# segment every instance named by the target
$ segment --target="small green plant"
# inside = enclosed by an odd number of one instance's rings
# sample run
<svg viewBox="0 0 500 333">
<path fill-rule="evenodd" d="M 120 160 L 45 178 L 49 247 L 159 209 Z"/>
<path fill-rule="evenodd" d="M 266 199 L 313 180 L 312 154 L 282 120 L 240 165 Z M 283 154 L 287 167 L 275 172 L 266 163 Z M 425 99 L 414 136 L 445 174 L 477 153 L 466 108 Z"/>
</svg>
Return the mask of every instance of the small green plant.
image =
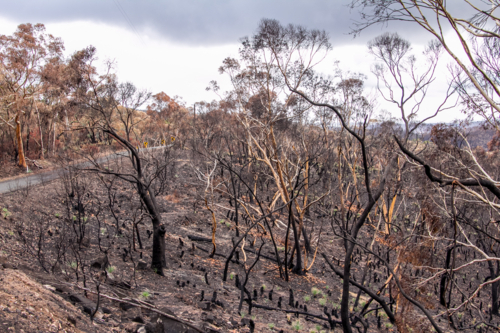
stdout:
<svg viewBox="0 0 500 333">
<path fill-rule="evenodd" d="M 304 300 L 305 302 L 309 302 L 311 299 L 312 298 L 308 295 L 306 295 L 305 297 L 304 295 Z"/>
<path fill-rule="evenodd" d="M 326 285 L 325 288 L 327 290 L 331 289 L 330 288 L 329 285 Z"/>
<path fill-rule="evenodd" d="M 72 269 L 76 269 L 77 267 L 77 262 L 73 261 L 74 262 L 69 263 L 69 265 Z"/>
<path fill-rule="evenodd" d="M 105 229 L 107 228 L 102 228 L 100 229 L 101 235 L 105 236 L 103 235 L 105 235 L 107 230 Z"/>
<path fill-rule="evenodd" d="M 11 214 L 7 208 L 2 208 L 2 214 L 4 218 L 4 219 L 10 216 Z"/>
<path fill-rule="evenodd" d="M 321 325 L 315 325 L 315 328 L 317 332 L 320 332 L 322 327 Z"/>
<path fill-rule="evenodd" d="M 319 298 L 319 303 L 321 306 L 325 306 L 327 302 L 327 299 L 323 298 L 321 298 L 320 300 Z"/>
<path fill-rule="evenodd" d="M 153 271 L 156 275 L 158 273 L 158 269 L 155 267 L 154 269 L 153 267 Z"/>
<path fill-rule="evenodd" d="M 231 223 L 227 221 L 225 223 L 226 227 L 230 228 L 231 227 Z"/>
<path fill-rule="evenodd" d="M 294 322 L 292 326 L 293 329 L 297 331 L 300 331 L 302 328 L 301 324 L 299 320 L 298 320 Z"/>
<path fill-rule="evenodd" d="M 278 245 L 277 250 L 281 252 L 285 250 L 285 247 L 281 247 L 279 246 Z"/>
<path fill-rule="evenodd" d="M 140 296 L 145 299 L 149 298 L 151 295 L 149 292 L 150 291 L 146 291 L 142 292 Z"/>
<path fill-rule="evenodd" d="M 385 323 L 385 327 L 388 329 L 392 328 L 394 326 L 390 323 Z"/>
<path fill-rule="evenodd" d="M 240 316 L 242 319 L 245 318 L 246 314 L 243 310 L 240 314 Z"/>
<path fill-rule="evenodd" d="M 270 330 L 274 330 L 275 326 L 275 324 L 273 323 L 269 323 L 268 326 Z"/>
<path fill-rule="evenodd" d="M 60 214 L 59 213 L 55 213 L 55 217 L 58 218 L 60 217 Z"/>
<path fill-rule="evenodd" d="M 230 279 L 233 280 L 235 275 L 234 272 L 231 272 L 230 275 Z"/>
<path fill-rule="evenodd" d="M 77 218 L 74 214 L 72 218 L 74 222 L 75 221 L 76 221 Z"/>
<path fill-rule="evenodd" d="M 14 236 L 14 232 L 11 230 L 9 230 L 8 233 L 9 236 Z"/>
<path fill-rule="evenodd" d="M 107 272 L 109 273 L 113 273 L 116 269 L 116 267 L 114 266 L 108 266 L 106 269 Z"/>
<path fill-rule="evenodd" d="M 220 224 L 224 224 L 225 222 L 224 218 L 223 220 L 222 218 L 219 222 Z"/>
<path fill-rule="evenodd" d="M 266 286 L 264 283 L 261 287 L 263 291 L 264 290 L 265 291 L 266 290 Z"/>
<path fill-rule="evenodd" d="M 312 295 L 316 297 L 317 296 L 321 294 L 321 292 L 318 288 L 314 287 L 311 290 Z"/>
<path fill-rule="evenodd" d="M 83 220 L 84 224 L 86 221 L 87 223 L 88 217 L 84 217 Z"/>
<path fill-rule="evenodd" d="M 276 286 L 276 290 L 279 291 L 281 290 L 281 287 L 280 286 Z"/>
</svg>

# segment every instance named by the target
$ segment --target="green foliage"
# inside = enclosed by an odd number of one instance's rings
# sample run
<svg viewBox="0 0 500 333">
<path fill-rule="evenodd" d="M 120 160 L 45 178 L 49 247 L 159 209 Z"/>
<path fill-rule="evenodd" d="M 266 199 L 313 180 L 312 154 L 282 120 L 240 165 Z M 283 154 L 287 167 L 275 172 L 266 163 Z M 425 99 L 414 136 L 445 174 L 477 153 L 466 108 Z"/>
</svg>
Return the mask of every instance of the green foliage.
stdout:
<svg viewBox="0 0 500 333">
<path fill-rule="evenodd" d="M 311 291 L 312 295 L 316 297 L 317 296 L 321 294 L 321 292 L 318 288 L 314 287 L 312 287 Z"/>
<path fill-rule="evenodd" d="M 293 329 L 297 331 L 300 331 L 302 328 L 301 324 L 299 320 L 298 320 L 294 322 L 292 326 Z"/>
<path fill-rule="evenodd" d="M 106 269 L 107 272 L 109 273 L 113 273 L 116 269 L 116 267 L 114 266 L 108 266 Z"/>
<path fill-rule="evenodd" d="M 149 298 L 151 295 L 149 292 L 150 291 L 146 291 L 142 292 L 140 296 L 145 299 Z"/>
<path fill-rule="evenodd" d="M 77 262 L 74 261 L 70 263 L 67 265 L 73 269 L 76 269 L 78 265 L 77 266 Z"/>
<path fill-rule="evenodd" d="M 304 300 L 305 302 L 309 302 L 311 299 L 312 298 L 308 295 L 306 295 L 305 297 L 304 295 Z"/>
<path fill-rule="evenodd" d="M 274 330 L 275 326 L 275 324 L 273 323 L 269 323 L 268 325 L 269 329 Z"/>
<path fill-rule="evenodd" d="M 325 298 L 321 298 L 319 299 L 319 303 L 321 306 L 325 306 L 327 302 L 327 299 Z"/>
<path fill-rule="evenodd" d="M 7 208 L 2 208 L 2 216 L 5 218 L 3 219 L 7 218 L 12 215 Z"/>
<path fill-rule="evenodd" d="M 236 273 L 232 272 L 230 274 L 230 279 L 233 280 L 235 276 L 235 274 Z"/>
</svg>

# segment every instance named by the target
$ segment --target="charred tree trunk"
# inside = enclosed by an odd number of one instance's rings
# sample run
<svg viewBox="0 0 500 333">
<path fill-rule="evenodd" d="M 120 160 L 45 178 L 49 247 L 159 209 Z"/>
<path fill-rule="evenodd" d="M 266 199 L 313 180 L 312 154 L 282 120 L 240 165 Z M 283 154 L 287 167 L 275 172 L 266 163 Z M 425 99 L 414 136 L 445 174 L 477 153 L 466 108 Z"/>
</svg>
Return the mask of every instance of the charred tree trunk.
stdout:
<svg viewBox="0 0 500 333">
<path fill-rule="evenodd" d="M 449 273 L 445 273 L 441 278 L 440 285 L 440 304 L 446 307 L 448 306 L 446 300 L 446 296 L 447 282 L 449 277 Z M 453 246 L 452 248 L 448 249 L 444 268 L 447 270 L 450 268 L 451 254 L 454 248 Z"/>
<path fill-rule="evenodd" d="M 151 217 L 153 226 L 153 239 L 152 260 L 151 267 L 157 274 L 164 275 L 162 269 L 166 267 L 165 248 L 165 238 L 166 230 L 161 220 L 161 216 L 158 212 L 155 195 L 140 182 L 137 182 L 137 188 L 141 199 L 144 203 L 147 210 Z"/>
<path fill-rule="evenodd" d="M 494 315 L 499 316 L 499 293 L 500 281 L 498 281 L 491 284 L 492 291 L 491 296 L 491 302 L 492 300 L 491 309 L 491 314 Z M 497 261 L 496 266 L 496 270 L 493 263 L 489 261 L 488 261 L 488 266 L 490 273 L 490 279 L 494 279 L 499 275 L 500 267 Z"/>
</svg>

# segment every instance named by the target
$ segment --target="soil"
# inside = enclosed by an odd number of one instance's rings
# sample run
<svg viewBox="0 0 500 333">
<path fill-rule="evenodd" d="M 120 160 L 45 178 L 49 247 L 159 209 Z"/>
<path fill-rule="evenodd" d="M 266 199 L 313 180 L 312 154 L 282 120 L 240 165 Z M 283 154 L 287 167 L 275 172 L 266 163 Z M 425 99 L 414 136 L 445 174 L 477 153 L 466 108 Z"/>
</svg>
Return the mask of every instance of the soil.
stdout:
<svg viewBox="0 0 500 333">
<path fill-rule="evenodd" d="M 255 326 L 255 332 L 341 332 L 339 314 L 341 280 L 334 274 L 318 253 L 313 264 L 314 252 L 309 257 L 310 270 L 304 275 L 290 274 L 289 282 L 280 277 L 270 237 L 259 229 L 250 232 L 244 254 L 240 251 L 238 261 L 230 264 L 228 280 L 223 283 L 222 278 L 226 256 L 230 253 L 235 232 L 235 223 L 228 216 L 231 209 L 224 194 L 216 193 L 214 207 L 217 222 L 216 241 L 216 255 L 211 259 L 212 242 L 190 240 L 192 236 L 211 238 L 212 218 L 203 201 L 205 187 L 185 159 L 179 158 L 171 170 L 172 177 L 165 194 L 157 198 L 167 230 L 166 239 L 167 266 L 162 277 L 149 268 L 151 260 L 152 237 L 148 237 L 151 227 L 146 220 L 138 225 L 144 249 L 133 250 L 132 242 L 136 241 L 130 222 L 133 218 L 134 195 L 133 188 L 121 187 L 115 202 L 117 212 L 121 213 L 122 234 L 117 233 L 112 217 L 107 214 L 97 226 L 98 213 L 89 214 L 88 233 L 79 244 L 75 236 L 66 240 L 66 254 L 57 259 L 64 228 L 78 213 L 78 209 L 67 209 L 64 183 L 62 179 L 0 197 L 3 221 L 0 225 L 0 251 L 5 258 L 4 270 L 0 271 L 0 327 L 2 331 L 29 332 L 147 332 L 157 328 L 159 332 L 191 332 L 187 326 L 163 317 L 163 321 L 171 330 L 159 330 L 158 311 L 172 315 L 198 328 L 203 332 L 250 332 L 251 320 Z M 255 260 L 261 241 L 265 241 L 261 258 L 251 272 L 246 286 L 254 299 L 254 303 L 265 308 L 253 307 L 250 312 L 246 302 L 239 314 L 240 289 L 236 287 L 236 280 L 244 281 L 244 266 L 247 270 Z M 340 259 L 342 242 L 330 232 L 323 232 L 321 250 Z M 106 196 L 90 178 L 95 176 L 86 176 L 89 192 L 106 202 Z M 107 248 L 109 265 L 106 271 L 90 267 L 102 258 L 102 248 Z M 383 318 L 381 328 L 372 324 L 367 332 L 396 332 L 395 328 Z M 364 264 L 360 263 L 352 271 L 359 278 Z M 330 328 L 325 311 L 336 324 L 335 328 Z M 240 229 L 246 230 L 247 223 L 240 218 Z M 79 264 L 86 266 L 85 277 L 79 270 Z M 289 305 L 291 289 L 296 304 Z M 385 270 L 379 268 L 380 277 L 387 277 Z M 96 293 L 98 284 L 103 296 L 98 298 Z M 284 247 L 284 241 L 279 237 L 277 246 Z M 98 301 L 100 306 L 92 319 L 90 315 L 94 312 Z M 318 218 L 316 235 L 321 223 L 327 223 Z M 352 288 L 353 299 L 357 296 L 357 289 Z M 286 222 L 286 217 L 279 215 L 278 219 Z M 368 301 L 362 294 L 359 302 Z M 423 320 L 423 331 L 429 326 Z M 130 309 L 127 302 L 136 304 Z M 284 229 L 279 223 L 275 228 Z"/>
</svg>

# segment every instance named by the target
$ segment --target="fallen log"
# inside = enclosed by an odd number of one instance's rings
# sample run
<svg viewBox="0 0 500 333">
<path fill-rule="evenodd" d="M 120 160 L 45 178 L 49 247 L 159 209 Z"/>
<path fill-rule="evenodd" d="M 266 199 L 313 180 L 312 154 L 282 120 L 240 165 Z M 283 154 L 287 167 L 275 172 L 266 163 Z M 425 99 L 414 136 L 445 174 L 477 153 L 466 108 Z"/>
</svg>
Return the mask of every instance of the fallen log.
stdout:
<svg viewBox="0 0 500 333">
<path fill-rule="evenodd" d="M 210 242 L 211 244 L 212 240 L 213 239 L 209 238 L 203 237 L 192 235 L 188 235 L 188 238 L 193 241 L 206 242 Z"/>
</svg>

